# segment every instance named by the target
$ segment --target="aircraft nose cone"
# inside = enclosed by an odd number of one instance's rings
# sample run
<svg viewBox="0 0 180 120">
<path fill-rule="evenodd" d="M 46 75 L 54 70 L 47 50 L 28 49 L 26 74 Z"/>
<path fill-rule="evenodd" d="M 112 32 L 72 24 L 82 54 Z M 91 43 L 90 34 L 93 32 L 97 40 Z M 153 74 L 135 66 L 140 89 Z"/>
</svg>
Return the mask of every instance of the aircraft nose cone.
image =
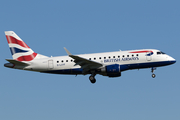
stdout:
<svg viewBox="0 0 180 120">
<path fill-rule="evenodd" d="M 176 63 L 176 60 L 174 58 L 170 57 L 169 60 L 170 63 L 172 64 Z"/>
<path fill-rule="evenodd" d="M 169 61 L 173 64 L 177 62 L 176 61 L 175 58 L 173 61 Z"/>
</svg>

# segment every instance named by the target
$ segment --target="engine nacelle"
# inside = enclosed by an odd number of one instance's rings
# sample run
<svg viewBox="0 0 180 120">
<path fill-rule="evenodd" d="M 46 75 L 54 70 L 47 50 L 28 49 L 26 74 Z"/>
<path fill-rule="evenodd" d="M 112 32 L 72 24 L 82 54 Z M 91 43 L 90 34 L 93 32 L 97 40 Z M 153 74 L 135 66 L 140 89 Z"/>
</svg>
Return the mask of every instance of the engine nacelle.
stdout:
<svg viewBox="0 0 180 120">
<path fill-rule="evenodd" d="M 117 77 L 121 76 L 121 72 L 128 69 L 128 67 L 123 65 L 115 64 L 111 65 L 108 65 L 102 68 L 101 67 L 101 72 L 105 73 L 103 74 L 110 77 Z"/>
</svg>

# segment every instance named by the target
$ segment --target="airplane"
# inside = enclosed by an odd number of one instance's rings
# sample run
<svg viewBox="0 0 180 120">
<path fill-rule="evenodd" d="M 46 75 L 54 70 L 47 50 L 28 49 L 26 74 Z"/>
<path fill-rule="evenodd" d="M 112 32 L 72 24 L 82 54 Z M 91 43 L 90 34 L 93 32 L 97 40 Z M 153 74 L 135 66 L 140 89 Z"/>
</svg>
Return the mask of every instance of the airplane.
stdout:
<svg viewBox="0 0 180 120">
<path fill-rule="evenodd" d="M 112 77 L 120 77 L 122 72 L 135 69 L 151 68 L 152 76 L 154 79 L 155 77 L 154 70 L 158 67 L 170 65 L 175 63 L 177 61 L 176 60 L 163 52 L 159 50 L 153 49 L 147 49 L 133 50 L 123 51 L 109 52 L 89 54 L 84 54 L 76 55 L 72 54 L 65 48 L 64 48 L 68 56 L 49 57 L 39 54 L 33 51 L 15 32 L 11 31 L 5 31 L 5 33 L 10 49 L 13 59 L 6 59 L 9 63 L 4 64 L 5 67 L 16 69 L 32 71 L 44 73 L 58 74 L 75 75 L 85 75 L 90 74 L 89 79 L 91 83 L 95 83 L 96 81 L 95 76 L 98 74 L 105 76 Z"/>
</svg>

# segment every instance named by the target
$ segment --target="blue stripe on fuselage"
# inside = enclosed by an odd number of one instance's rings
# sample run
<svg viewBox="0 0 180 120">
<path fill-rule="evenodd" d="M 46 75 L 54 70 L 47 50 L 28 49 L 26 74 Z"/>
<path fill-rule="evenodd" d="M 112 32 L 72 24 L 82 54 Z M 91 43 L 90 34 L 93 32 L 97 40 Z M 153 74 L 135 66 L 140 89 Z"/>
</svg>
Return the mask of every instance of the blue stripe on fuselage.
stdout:
<svg viewBox="0 0 180 120">
<path fill-rule="evenodd" d="M 43 71 L 41 72 L 46 73 L 59 74 L 82 74 L 83 70 L 84 69 L 78 68 L 74 68 L 76 69 L 69 69 L 55 70 Z"/>
<path fill-rule="evenodd" d="M 137 69 L 146 68 L 155 67 L 159 67 L 169 65 L 174 63 L 177 61 L 163 61 L 161 62 L 154 62 L 142 63 L 130 64 L 120 65 L 121 70 L 124 71 L 131 69 Z M 83 69 L 79 68 L 74 68 L 76 69 L 70 69 L 56 70 L 42 71 L 44 73 L 61 74 L 81 74 L 83 73 Z"/>
<path fill-rule="evenodd" d="M 175 63 L 177 61 L 163 61 L 161 62 L 151 62 L 145 63 L 141 63 L 137 64 L 139 63 L 135 64 L 128 64 L 130 70 L 131 69 L 139 69 L 144 68 L 157 67 L 165 66 L 170 65 Z"/>
</svg>

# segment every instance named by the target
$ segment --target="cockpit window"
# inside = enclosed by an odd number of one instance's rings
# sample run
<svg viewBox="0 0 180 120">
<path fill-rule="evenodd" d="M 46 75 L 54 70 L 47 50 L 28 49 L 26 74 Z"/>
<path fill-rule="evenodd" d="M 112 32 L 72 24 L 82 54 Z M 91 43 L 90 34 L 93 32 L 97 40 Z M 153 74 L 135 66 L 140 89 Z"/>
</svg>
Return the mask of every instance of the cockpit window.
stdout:
<svg viewBox="0 0 180 120">
<path fill-rule="evenodd" d="M 161 54 L 161 52 L 157 52 L 157 55 Z"/>
<path fill-rule="evenodd" d="M 163 52 L 161 52 L 161 54 L 166 54 Z"/>
<path fill-rule="evenodd" d="M 165 53 L 160 51 L 156 53 L 158 54 L 156 55 L 165 54 Z"/>
</svg>

